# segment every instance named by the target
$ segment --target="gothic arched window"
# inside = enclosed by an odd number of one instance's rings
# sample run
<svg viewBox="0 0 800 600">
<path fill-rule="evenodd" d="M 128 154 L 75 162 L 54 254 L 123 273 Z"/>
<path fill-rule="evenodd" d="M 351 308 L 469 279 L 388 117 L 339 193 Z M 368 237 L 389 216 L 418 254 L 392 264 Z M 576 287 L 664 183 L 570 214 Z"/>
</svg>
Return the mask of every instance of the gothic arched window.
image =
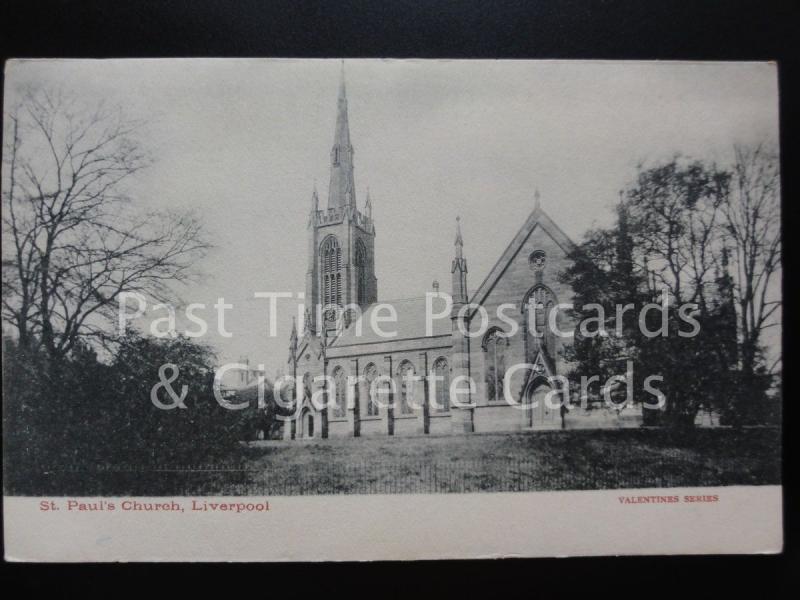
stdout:
<svg viewBox="0 0 800 600">
<path fill-rule="evenodd" d="M 415 381 L 411 378 L 415 373 L 413 365 L 408 361 L 404 361 L 398 369 L 398 374 L 401 378 L 400 385 L 400 409 L 402 414 L 413 414 L 412 406 L 414 395 L 414 387 Z"/>
<path fill-rule="evenodd" d="M 379 415 L 379 407 L 376 397 L 377 391 L 375 388 L 375 380 L 377 376 L 377 369 L 374 364 L 370 364 L 365 368 L 364 373 L 366 382 L 367 398 L 367 408 L 366 412 L 367 416 L 375 416 Z"/>
<path fill-rule="evenodd" d="M 321 298 L 323 307 L 338 306 L 342 306 L 341 261 L 341 250 L 337 238 L 333 235 L 326 237 L 321 246 L 319 254 L 321 279 Z"/>
<path fill-rule="evenodd" d="M 527 293 L 523 302 L 522 310 L 525 314 L 526 336 L 528 351 L 528 360 L 533 361 L 539 348 L 543 348 L 551 357 L 555 357 L 555 332 L 550 326 L 551 314 L 557 302 L 555 296 L 551 290 L 543 285 L 537 285 Z M 557 315 L 555 315 L 558 326 Z"/>
<path fill-rule="evenodd" d="M 436 412 L 447 412 L 450 408 L 450 386 L 449 367 L 446 359 L 443 356 L 434 362 L 433 368 L 435 392 Z"/>
<path fill-rule="evenodd" d="M 356 245 L 355 260 L 357 283 L 357 301 L 359 305 L 365 304 L 367 300 L 367 251 L 363 242 L 359 240 Z"/>
<path fill-rule="evenodd" d="M 333 164 L 338 166 L 339 162 L 339 147 L 335 146 L 333 150 Z"/>
<path fill-rule="evenodd" d="M 346 417 L 347 411 L 346 401 L 347 391 L 346 387 L 347 383 L 344 371 L 341 367 L 337 367 L 333 372 L 334 388 L 335 401 L 334 410 L 334 417 L 338 418 L 342 418 Z"/>
<path fill-rule="evenodd" d="M 485 381 L 487 389 L 487 397 L 490 402 L 502 401 L 504 397 L 503 392 L 503 384 L 505 373 L 505 351 L 509 343 L 507 338 L 500 328 L 491 328 L 484 337 L 482 348 L 484 352 L 485 364 Z"/>
</svg>

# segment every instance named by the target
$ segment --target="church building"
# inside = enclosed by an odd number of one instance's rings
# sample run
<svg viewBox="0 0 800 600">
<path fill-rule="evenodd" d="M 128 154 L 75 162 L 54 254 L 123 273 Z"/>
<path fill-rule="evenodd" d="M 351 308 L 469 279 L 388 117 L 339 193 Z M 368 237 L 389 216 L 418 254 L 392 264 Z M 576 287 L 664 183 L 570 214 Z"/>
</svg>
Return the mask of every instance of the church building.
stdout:
<svg viewBox="0 0 800 600">
<path fill-rule="evenodd" d="M 426 331 L 426 301 L 438 312 L 446 301 L 424 296 L 391 302 L 398 320 L 381 328 L 397 332 L 389 339 L 371 327 L 375 311 L 381 310 L 374 259 L 376 232 L 369 192 L 359 206 L 354 177 L 354 151 L 350 137 L 346 91 L 343 73 L 338 93 L 336 126 L 330 156 L 330 180 L 326 205 L 321 206 L 316 188 L 312 194 L 308 225 L 308 263 L 305 289 L 306 317 L 300 331 L 293 325 L 288 362 L 291 376 L 302 379 L 301 402 L 284 426 L 284 439 L 424 435 L 577 427 L 616 427 L 640 425 L 642 410 L 594 411 L 551 409 L 544 399 L 558 384 L 552 378 L 569 370 L 561 351 L 570 338 L 556 336 L 546 321 L 557 304 L 572 302 L 572 291 L 558 280 L 558 273 L 566 267 L 574 244 L 542 208 L 537 191 L 531 212 L 485 278 L 473 291 L 468 286 L 468 252 L 456 217 L 450 288 L 453 308 L 446 317 L 432 320 L 432 330 Z M 450 382 L 472 380 L 472 388 L 465 384 L 457 404 L 450 401 Z M 557 330 L 568 331 L 575 328 L 565 312 L 555 309 Z M 504 389 L 507 371 L 513 367 L 508 393 Z M 324 402 L 311 401 L 322 385 Z M 499 315 L 498 307 L 511 303 L 514 308 Z M 321 374 L 330 378 L 328 384 L 314 382 Z M 509 336 L 510 322 L 516 323 L 516 334 Z M 319 304 L 329 310 L 315 310 Z"/>
</svg>

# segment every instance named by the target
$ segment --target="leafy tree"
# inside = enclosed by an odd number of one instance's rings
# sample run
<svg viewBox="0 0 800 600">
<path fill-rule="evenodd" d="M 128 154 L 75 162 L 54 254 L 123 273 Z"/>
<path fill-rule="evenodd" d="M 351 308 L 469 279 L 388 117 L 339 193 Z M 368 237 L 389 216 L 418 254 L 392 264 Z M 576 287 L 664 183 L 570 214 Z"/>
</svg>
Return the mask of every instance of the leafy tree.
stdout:
<svg viewBox="0 0 800 600">
<path fill-rule="evenodd" d="M 727 198 L 729 176 L 714 166 L 677 159 L 640 171 L 636 181 L 619 199 L 616 222 L 611 228 L 591 230 L 573 257 L 573 265 L 562 275 L 575 291 L 575 317 L 587 327 L 580 329 L 569 357 L 576 364 L 572 377 L 578 382 L 584 375 L 599 375 L 601 381 L 624 373 L 628 361 L 633 365 L 634 398 L 644 399 L 645 378 L 659 375 L 664 381 L 651 380 L 650 387 L 658 388 L 668 398 L 662 411 L 645 410 L 647 423 L 659 420 L 678 426 L 692 425 L 700 406 L 719 408 L 728 402 L 736 351 L 735 314 L 732 310 L 731 285 L 722 241 L 723 217 L 720 208 Z M 662 313 L 654 307 L 666 298 L 664 335 L 647 335 L 662 329 Z M 700 326 L 693 336 L 692 319 Z M 656 402 L 655 397 L 647 396 L 648 402 Z M 616 389 L 617 397 L 626 390 Z"/>
<path fill-rule="evenodd" d="M 220 405 L 213 392 L 215 357 L 209 348 L 185 337 L 157 339 L 129 330 L 118 342 L 113 359 L 107 363 L 100 362 L 90 346 L 78 343 L 62 362 L 57 377 L 40 369 L 27 353 L 19 355 L 16 340 L 7 338 L 4 355 L 4 371 L 14 377 L 4 377 L 4 424 L 7 489 L 35 486 L 42 483 L 30 479 L 70 469 L 92 469 L 102 465 L 165 466 L 174 467 L 227 460 L 240 441 L 255 438 L 257 428 L 272 433 L 281 426 L 276 422 L 271 387 L 266 384 L 263 399 L 265 406 L 259 406 L 255 390 L 246 390 L 241 398 L 227 398 L 232 405 L 250 401 L 244 410 L 231 410 Z M 179 375 L 170 385 L 178 395 L 185 384 L 187 393 L 182 402 L 187 407 L 163 410 L 155 406 L 151 397 L 152 388 L 161 381 L 159 371 L 164 364 L 176 365 Z M 162 390 L 158 400 L 168 405 L 174 401 Z M 46 364 L 46 356 L 38 364 Z M 46 377 L 49 385 L 41 384 Z"/>
</svg>

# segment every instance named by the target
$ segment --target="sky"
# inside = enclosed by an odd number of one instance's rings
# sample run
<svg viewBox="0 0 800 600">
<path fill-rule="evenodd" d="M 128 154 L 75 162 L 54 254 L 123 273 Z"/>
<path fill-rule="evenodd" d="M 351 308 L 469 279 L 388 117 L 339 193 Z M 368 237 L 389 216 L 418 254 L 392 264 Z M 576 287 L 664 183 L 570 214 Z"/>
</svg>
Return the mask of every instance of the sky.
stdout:
<svg viewBox="0 0 800 600">
<path fill-rule="evenodd" d="M 769 63 L 707 63 L 570 61 L 348 60 L 344 61 L 358 205 L 362 208 L 369 186 L 376 229 L 375 260 L 379 300 L 422 296 L 436 279 L 448 291 L 456 217 L 460 216 L 469 268 L 469 289 L 475 290 L 533 208 L 536 189 L 545 210 L 577 243 L 589 227 L 608 224 L 618 192 L 634 178 L 638 163 L 650 164 L 679 154 L 726 163 L 734 144 L 778 139 L 778 95 L 776 66 Z M 315 183 L 325 205 L 341 60 L 272 59 L 153 59 L 149 60 L 59 60 L 13 61 L 6 64 L 5 107 L 11 106 L 26 85 L 56 86 L 91 103 L 101 100 L 121 105 L 128 115 L 147 121 L 140 137 L 153 162 L 133 183 L 136 208 L 191 209 L 201 216 L 214 247 L 198 267 L 202 277 L 177 291 L 185 302 L 205 302 L 209 309 L 196 312 L 212 325 L 207 341 L 216 349 L 221 363 L 248 357 L 252 364 L 263 363 L 270 374 L 285 365 L 295 300 L 280 301 L 276 336 L 267 334 L 267 301 L 253 297 L 255 292 L 303 292 L 307 262 L 307 220 Z M 233 306 L 225 316 L 230 338 L 214 333 L 216 316 L 212 306 L 220 296 Z"/>
</svg>

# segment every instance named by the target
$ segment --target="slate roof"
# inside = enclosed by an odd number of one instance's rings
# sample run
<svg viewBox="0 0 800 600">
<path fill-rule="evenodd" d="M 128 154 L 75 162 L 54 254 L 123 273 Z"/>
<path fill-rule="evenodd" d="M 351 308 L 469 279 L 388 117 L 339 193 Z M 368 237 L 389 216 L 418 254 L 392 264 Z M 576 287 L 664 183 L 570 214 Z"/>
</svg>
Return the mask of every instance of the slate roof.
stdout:
<svg viewBox="0 0 800 600">
<path fill-rule="evenodd" d="M 353 323 L 338 337 L 332 343 L 332 347 L 338 347 L 370 343 L 389 342 L 426 337 L 426 297 L 416 297 L 406 299 L 381 301 L 370 305 L 364 309 L 360 318 Z M 397 321 L 380 321 L 391 313 L 385 308 L 379 313 L 378 325 L 381 330 L 388 332 L 396 331 L 397 335 L 393 337 L 382 337 L 371 325 L 372 314 L 384 303 L 393 306 L 397 314 Z M 451 335 L 452 327 L 449 313 L 445 317 L 432 319 L 432 336 Z M 443 299 L 436 298 L 432 299 L 432 314 L 437 314 L 443 312 L 445 305 Z M 361 333 L 357 335 L 359 321 L 361 321 Z"/>
</svg>

